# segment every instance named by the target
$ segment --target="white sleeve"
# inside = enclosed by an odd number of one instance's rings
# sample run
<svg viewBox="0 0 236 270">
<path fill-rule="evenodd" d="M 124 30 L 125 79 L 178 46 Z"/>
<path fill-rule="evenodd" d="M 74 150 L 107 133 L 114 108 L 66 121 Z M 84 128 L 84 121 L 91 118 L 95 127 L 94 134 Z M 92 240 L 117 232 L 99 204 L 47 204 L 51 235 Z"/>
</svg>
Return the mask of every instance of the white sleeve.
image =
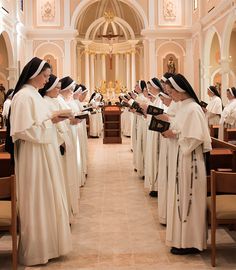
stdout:
<svg viewBox="0 0 236 270">
<path fill-rule="evenodd" d="M 40 125 L 32 125 L 29 129 L 23 130 L 25 131 L 15 133 L 12 137 L 14 142 L 19 139 L 22 140 L 28 141 L 33 143 L 44 144 L 52 143 L 53 138 L 52 135 L 52 124 L 51 120 L 46 120 Z"/>
<path fill-rule="evenodd" d="M 180 146 L 181 150 L 183 153 L 183 155 L 188 155 L 195 149 L 200 145 L 202 144 L 202 141 L 198 140 L 194 138 L 180 138 L 178 142 Z"/>
</svg>

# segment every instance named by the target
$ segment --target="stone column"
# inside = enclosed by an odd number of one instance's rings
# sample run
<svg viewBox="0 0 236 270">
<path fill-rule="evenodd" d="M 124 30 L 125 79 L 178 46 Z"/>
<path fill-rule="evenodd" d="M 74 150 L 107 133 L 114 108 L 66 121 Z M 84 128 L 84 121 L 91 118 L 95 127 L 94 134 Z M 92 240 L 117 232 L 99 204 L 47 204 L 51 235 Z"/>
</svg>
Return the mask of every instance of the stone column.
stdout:
<svg viewBox="0 0 236 270">
<path fill-rule="evenodd" d="M 92 93 L 94 90 L 94 85 L 95 75 L 94 71 L 95 73 L 94 60 L 95 60 L 94 58 L 95 56 L 93 52 L 91 55 L 90 53 L 90 86 Z"/>
<path fill-rule="evenodd" d="M 118 53 L 116 54 L 115 55 L 115 80 L 116 80 L 120 81 L 121 77 L 120 79 L 119 68 L 119 58 L 120 58 Z"/>
<path fill-rule="evenodd" d="M 131 67 L 132 71 L 131 82 L 131 88 L 133 89 L 135 85 L 136 81 L 136 68 L 135 53 L 135 48 L 132 48 L 131 55 Z"/>
<path fill-rule="evenodd" d="M 89 53 L 88 49 L 85 49 L 85 84 L 87 89 L 89 89 L 89 91 L 92 91 L 90 87 L 90 74 L 89 70 L 90 72 L 89 65 Z"/>
<path fill-rule="evenodd" d="M 155 6 L 155 2 L 158 2 L 155 0 L 149 0 L 149 28 L 151 29 L 155 29 L 155 10 L 157 13 L 157 8 Z"/>
<path fill-rule="evenodd" d="M 15 79 L 17 79 L 16 76 L 17 72 L 17 68 L 13 67 L 9 67 L 8 69 L 7 67 L 8 72 L 8 76 L 7 79 L 9 88 L 14 88 L 17 80 Z"/>
<path fill-rule="evenodd" d="M 192 40 L 188 39 L 186 41 L 186 54 L 184 58 L 184 70 L 183 74 L 185 74 L 185 76 L 192 86 L 194 86 L 194 68 L 193 55 L 193 51 Z M 178 71 L 181 73 L 181 70 Z M 198 60 L 197 58 L 196 61 Z"/>
<path fill-rule="evenodd" d="M 148 56 L 149 62 L 149 77 L 150 77 L 149 79 L 157 76 L 157 63 L 156 56 L 155 43 L 156 39 L 154 38 L 149 38 L 148 43 L 149 41 L 149 58 Z"/>
<path fill-rule="evenodd" d="M 226 89 L 229 88 L 229 78 L 230 68 L 229 64 L 230 62 L 229 60 L 224 58 L 220 60 L 221 68 L 221 72 L 220 72 L 222 77 L 221 82 L 221 95 L 224 106 L 227 102 Z"/>
<path fill-rule="evenodd" d="M 70 39 L 66 40 L 66 39 L 64 40 L 65 50 L 64 67 L 63 73 L 65 76 L 69 75 L 67 76 L 72 76 L 71 73 L 71 41 Z"/>
<path fill-rule="evenodd" d="M 101 57 L 102 59 L 102 80 L 105 80 L 106 82 L 106 55 L 104 54 L 103 53 Z"/>
<path fill-rule="evenodd" d="M 81 67 L 82 69 L 81 64 L 81 47 L 77 45 L 77 65 L 76 63 L 77 69 L 77 80 L 80 84 L 82 78 L 81 75 Z"/>
<path fill-rule="evenodd" d="M 129 51 L 126 55 L 126 82 L 127 88 L 130 92 L 131 89 L 130 80 L 130 55 Z"/>
</svg>

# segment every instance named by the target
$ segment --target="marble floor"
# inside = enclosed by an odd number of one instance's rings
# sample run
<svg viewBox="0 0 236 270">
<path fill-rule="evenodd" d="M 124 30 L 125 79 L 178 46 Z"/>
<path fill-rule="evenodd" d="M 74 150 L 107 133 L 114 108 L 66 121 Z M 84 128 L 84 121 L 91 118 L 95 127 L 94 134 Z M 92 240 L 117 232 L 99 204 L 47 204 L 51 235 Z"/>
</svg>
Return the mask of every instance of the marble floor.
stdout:
<svg viewBox="0 0 236 270">
<path fill-rule="evenodd" d="M 149 197 L 148 192 L 143 186 L 143 181 L 139 179 L 133 170 L 132 161 L 132 154 L 130 150 L 130 139 L 123 137 L 123 144 L 113 144 L 102 145 L 102 139 L 89 139 L 89 174 L 86 184 L 81 190 L 81 198 L 79 203 L 80 211 L 72 226 L 73 249 L 71 253 L 66 256 L 51 260 L 46 266 L 26 267 L 20 266 L 19 269 L 25 270 L 29 269 L 40 270 L 60 269 L 100 270 L 173 270 L 211 269 L 210 262 L 210 253 L 209 249 L 201 254 L 184 256 L 177 256 L 170 254 L 169 249 L 165 244 L 165 227 L 159 224 L 157 213 L 157 199 Z M 218 249 L 217 254 L 217 269 L 236 269 L 236 251 L 235 234 L 225 229 L 218 229 L 217 234 Z M 5 236 L 0 239 L 0 269 L 11 269 L 10 256 L 3 250 L 10 246 L 9 236 Z"/>
</svg>

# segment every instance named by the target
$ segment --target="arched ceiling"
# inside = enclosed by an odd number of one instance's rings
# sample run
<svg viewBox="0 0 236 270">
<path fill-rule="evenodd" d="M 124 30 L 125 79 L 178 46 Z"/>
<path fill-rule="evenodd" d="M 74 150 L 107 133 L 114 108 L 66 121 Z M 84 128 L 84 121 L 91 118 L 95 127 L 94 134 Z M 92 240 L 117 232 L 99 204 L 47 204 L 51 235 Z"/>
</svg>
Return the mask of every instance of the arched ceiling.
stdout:
<svg viewBox="0 0 236 270">
<path fill-rule="evenodd" d="M 80 17 L 78 21 L 77 27 L 80 38 L 85 38 L 96 41 L 104 41 L 102 36 L 108 34 L 119 35 L 118 40 L 123 41 L 129 39 L 139 38 L 141 35 L 141 31 L 144 27 L 140 19 L 137 14 L 131 7 L 124 3 L 118 0 L 102 0 L 94 3 L 87 7 L 87 8 Z M 111 20 L 104 19 L 104 13 L 112 14 L 114 18 Z"/>
</svg>

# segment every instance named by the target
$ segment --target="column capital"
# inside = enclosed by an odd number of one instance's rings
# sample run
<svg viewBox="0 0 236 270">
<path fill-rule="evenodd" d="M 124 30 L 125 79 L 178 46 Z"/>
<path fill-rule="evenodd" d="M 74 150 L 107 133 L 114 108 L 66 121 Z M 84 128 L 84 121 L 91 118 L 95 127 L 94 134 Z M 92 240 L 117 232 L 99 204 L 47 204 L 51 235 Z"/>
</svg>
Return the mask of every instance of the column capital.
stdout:
<svg viewBox="0 0 236 270">
<path fill-rule="evenodd" d="M 90 47 L 89 46 L 92 42 L 93 41 L 87 40 L 81 40 L 81 42 L 85 47 L 86 48 Z"/>
<path fill-rule="evenodd" d="M 136 46 L 138 44 L 139 40 L 128 40 L 128 42 L 132 47 L 132 48 Z"/>
<path fill-rule="evenodd" d="M 158 36 L 158 32 L 157 30 L 149 29 L 144 29 L 141 31 L 141 35 L 144 36 L 145 39 L 150 40 L 156 40 Z"/>
</svg>

